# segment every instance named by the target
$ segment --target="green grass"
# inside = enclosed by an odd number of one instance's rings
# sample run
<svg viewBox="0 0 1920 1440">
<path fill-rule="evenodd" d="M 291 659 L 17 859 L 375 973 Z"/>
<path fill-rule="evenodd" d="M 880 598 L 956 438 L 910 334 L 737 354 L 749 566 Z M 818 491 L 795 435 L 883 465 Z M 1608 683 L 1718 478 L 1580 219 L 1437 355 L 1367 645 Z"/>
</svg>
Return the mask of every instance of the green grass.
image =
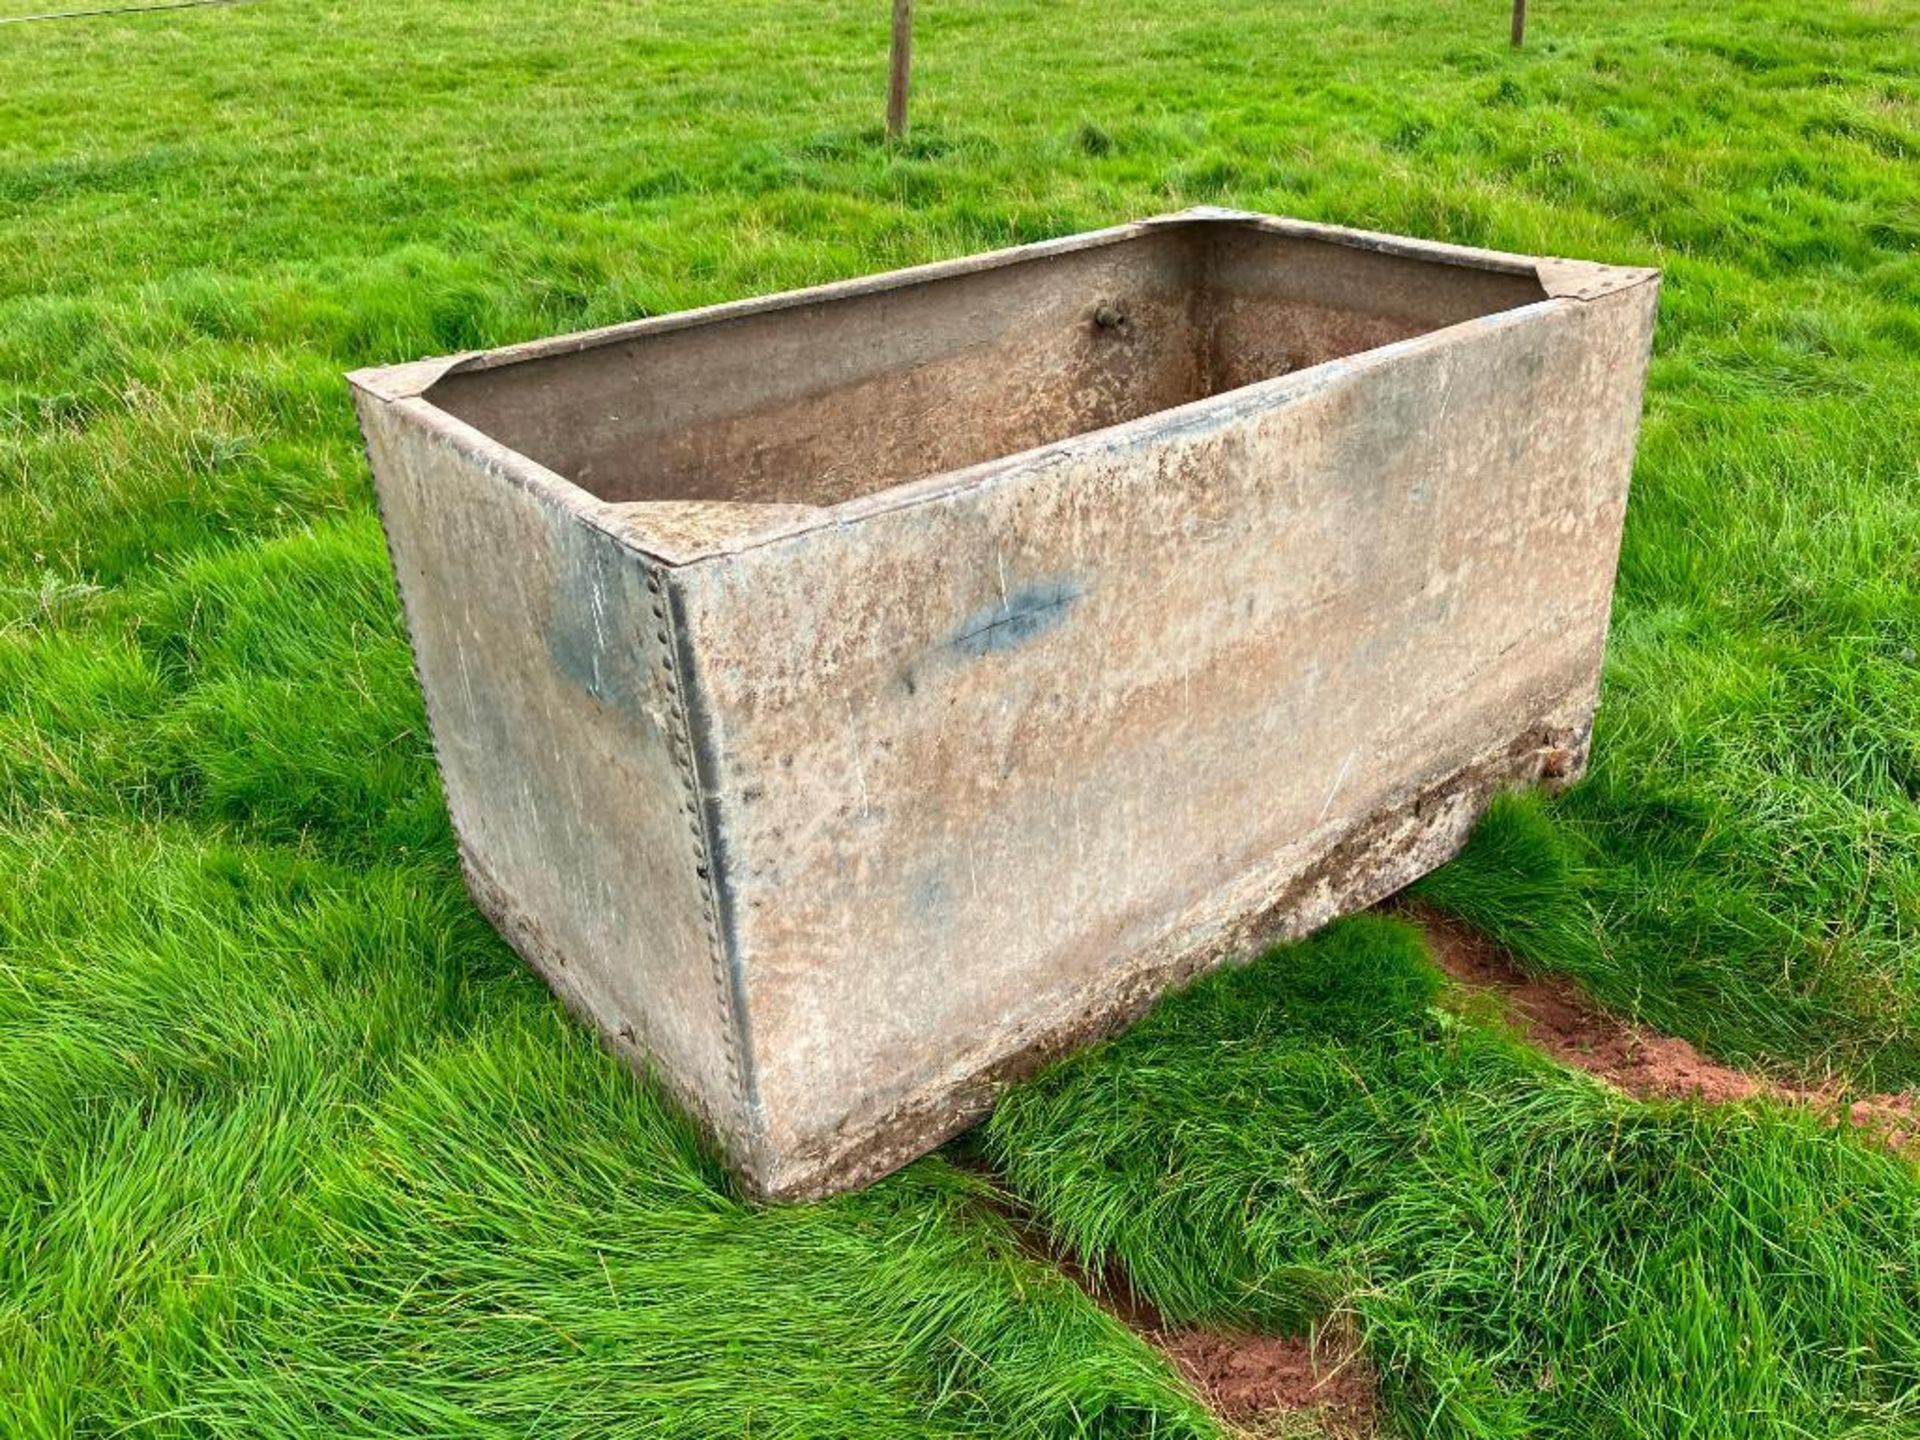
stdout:
<svg viewBox="0 0 1920 1440">
<path fill-rule="evenodd" d="M 12 954 L 0 1010 L 0 1186 L 8 1198 L 0 1249 L 0 1431 L 11 1434 L 430 1434 L 878 1436 L 1212 1434 L 1211 1427 L 1171 1382 L 1166 1366 L 1059 1275 L 1034 1263 L 979 1197 L 979 1182 L 934 1159 L 861 1196 L 809 1209 L 756 1211 L 735 1200 L 689 1124 L 567 1022 L 466 905 L 443 858 L 347 868 L 265 842 L 217 840 L 167 822 L 18 835 L 0 853 L 0 920 Z"/>
<path fill-rule="evenodd" d="M 851 1202 L 767 1216 L 740 1207 L 675 1115 L 567 1025 L 463 900 L 341 371 L 924 260 L 1209 201 L 1481 244 L 1661 265 L 1667 276 L 1592 778 L 1562 799 L 1511 803 L 1427 893 L 1541 964 L 1575 973 L 1606 1001 L 1738 1060 L 1897 1087 L 1920 1070 L 1920 5 L 1570 1 L 1538 11 L 1528 51 L 1509 54 L 1499 4 L 958 0 L 921 6 L 914 138 L 880 145 L 884 5 L 266 0 L 242 7 L 0 29 L 0 1193 L 0 1432 L 43 1435 L 278 1433 L 1171 1434 L 1205 1427 L 1162 1366 L 1014 1245 L 958 1169 L 936 1157 Z M 1357 1315 L 1404 1418 L 1460 1433 L 1835 1434 L 1912 1428 L 1913 1169 L 1793 1119 L 1630 1107 L 1540 1067 L 1472 1019 L 1435 1019 L 1425 973 L 1394 931 L 1363 927 L 1208 990 L 1127 1043 L 1016 1098 L 989 1138 L 1022 1193 L 1066 1239 L 1124 1258 L 1173 1312 L 1304 1324 L 1331 1305 Z M 1315 954 L 1352 968 L 1303 994 Z M 1379 1000 L 1392 1026 L 1355 1030 L 1352 1009 Z"/>
<path fill-rule="evenodd" d="M 1248 969 L 1221 973 L 1161 1007 L 1142 1026 L 1005 1100 L 987 1126 L 986 1145 L 1016 1193 L 1097 1270 L 1117 1261 L 1170 1316 L 1295 1329 L 1330 1322 L 1356 1326 L 1382 1373 L 1384 1398 L 1412 1433 L 1452 1436 L 1681 1437 L 1920 1434 L 1920 1178 L 1909 1161 L 1836 1138 L 1809 1115 L 1632 1102 L 1436 1005 L 1441 983 L 1414 928 L 1362 916 Z"/>
</svg>

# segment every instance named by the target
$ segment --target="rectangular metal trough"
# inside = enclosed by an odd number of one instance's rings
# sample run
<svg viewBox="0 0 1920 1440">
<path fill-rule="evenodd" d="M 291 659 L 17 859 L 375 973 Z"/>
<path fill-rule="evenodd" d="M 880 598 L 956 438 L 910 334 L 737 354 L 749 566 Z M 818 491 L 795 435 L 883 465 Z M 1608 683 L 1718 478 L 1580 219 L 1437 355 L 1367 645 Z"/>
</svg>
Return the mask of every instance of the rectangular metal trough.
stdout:
<svg viewBox="0 0 1920 1440">
<path fill-rule="evenodd" d="M 1270 938 L 1297 935 L 1398 889 L 1455 852 L 1492 793 L 1583 769 L 1656 304 L 1657 272 L 1485 252 L 1209 209 L 805 291 L 352 377 L 466 875 L 477 904 L 614 1050 L 659 1075 L 700 1116 L 755 1195 L 818 1196 L 878 1177 L 977 1119 L 1005 1081 L 1132 1018 L 1168 987 Z"/>
</svg>

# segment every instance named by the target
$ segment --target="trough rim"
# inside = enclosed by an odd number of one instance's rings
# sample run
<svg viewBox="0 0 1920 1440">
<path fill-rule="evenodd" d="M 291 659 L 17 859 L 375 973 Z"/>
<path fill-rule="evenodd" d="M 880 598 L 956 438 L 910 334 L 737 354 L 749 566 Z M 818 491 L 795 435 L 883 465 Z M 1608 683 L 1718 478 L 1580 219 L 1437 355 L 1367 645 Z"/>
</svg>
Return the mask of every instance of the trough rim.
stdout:
<svg viewBox="0 0 1920 1440">
<path fill-rule="evenodd" d="M 847 525 L 990 483 L 1000 475 L 1135 445 L 1149 439 L 1199 432 L 1316 393 L 1404 356 L 1457 343 L 1463 336 L 1515 324 L 1660 280 L 1659 269 L 1507 252 L 1215 206 L 1204 205 L 1089 231 L 497 347 L 349 371 L 345 379 L 363 399 L 401 410 L 414 425 L 490 473 L 546 498 L 648 561 L 675 569 Z M 719 502 L 764 513 L 764 524 L 691 539 L 657 532 L 649 518 L 715 504 L 689 500 L 608 501 L 436 404 L 426 394 L 446 377 L 557 357 L 725 321 L 880 293 L 1122 243 L 1163 227 L 1221 225 L 1345 246 L 1405 259 L 1534 278 L 1547 298 L 1463 321 L 1005 455 L 914 478 L 823 506 L 778 502 Z"/>
</svg>

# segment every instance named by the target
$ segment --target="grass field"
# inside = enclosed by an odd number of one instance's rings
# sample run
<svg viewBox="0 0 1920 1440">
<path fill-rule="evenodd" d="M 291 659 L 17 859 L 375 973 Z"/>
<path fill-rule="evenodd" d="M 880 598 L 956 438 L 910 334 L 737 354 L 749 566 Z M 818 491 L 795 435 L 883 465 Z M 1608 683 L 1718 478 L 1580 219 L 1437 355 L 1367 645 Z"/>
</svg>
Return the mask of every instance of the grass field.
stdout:
<svg viewBox="0 0 1920 1440">
<path fill-rule="evenodd" d="M 1425 895 L 1620 1009 L 1749 1066 L 1891 1089 L 1920 1079 L 1920 4 L 1574 0 L 1537 6 L 1529 49 L 1510 54 L 1500 4 L 924 0 L 912 140 L 878 142 L 886 25 L 880 3 L 261 0 L 257 5 L 0 28 L 0 1433 L 26 1435 L 1208 1435 L 1217 1429 L 1156 1355 L 1014 1239 L 972 1171 L 936 1155 L 854 1199 L 769 1213 L 740 1205 L 682 1120 L 569 1026 L 463 897 L 341 371 L 807 283 L 1209 201 L 1510 249 L 1659 264 L 1667 275 L 1592 777 L 1561 799 L 1506 804 Z M 1379 1371 L 1390 1423 L 1412 1435 L 1920 1436 L 1920 1171 L 1794 1113 L 1631 1103 L 1554 1068 L 1443 994 L 1410 931 L 1368 918 L 1173 1001 L 1141 1029 L 1016 1093 L 972 1145 L 1062 1246 L 1119 1264 L 1174 1319 L 1356 1330 Z"/>
</svg>

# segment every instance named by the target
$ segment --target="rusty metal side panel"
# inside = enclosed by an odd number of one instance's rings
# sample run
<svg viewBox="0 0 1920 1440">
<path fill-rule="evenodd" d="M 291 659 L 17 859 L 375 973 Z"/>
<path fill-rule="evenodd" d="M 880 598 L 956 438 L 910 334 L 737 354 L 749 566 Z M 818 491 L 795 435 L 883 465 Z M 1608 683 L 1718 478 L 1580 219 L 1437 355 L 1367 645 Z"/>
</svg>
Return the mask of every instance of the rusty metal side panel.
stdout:
<svg viewBox="0 0 1920 1440">
<path fill-rule="evenodd" d="M 1120 244 L 1070 252 L 1047 260 L 668 331 L 646 340 L 455 374 L 432 387 L 432 402 L 609 501 L 751 502 L 823 506 L 1188 402 L 1205 392 L 1204 359 L 1190 323 L 1199 285 L 1200 241 L 1190 232 L 1161 228 Z M 1092 323 L 1096 303 L 1110 298 L 1129 306 L 1129 323 L 1105 332 Z"/>
<path fill-rule="evenodd" d="M 1316 389 L 1207 411 L 1160 430 L 1046 454 L 974 487 L 677 571 L 702 699 L 768 1154 L 780 1160 L 756 1180 L 769 1193 L 812 1193 L 871 1173 L 938 1139 L 986 1101 L 978 1083 L 1023 1050 L 1098 1031 L 1166 984 L 1258 937 L 1302 930 L 1407 881 L 1452 851 L 1493 786 L 1579 768 L 1596 691 L 1651 326 L 1652 285 L 1592 301 L 1545 301 L 1385 355 L 1328 367 Z"/>
<path fill-rule="evenodd" d="M 749 1151 L 724 960 L 712 910 L 690 746 L 660 572 L 588 520 L 567 491 L 495 469 L 440 436 L 432 409 L 409 400 L 389 403 L 363 391 L 356 396 L 468 886 L 488 917 L 573 1008 L 636 1066 L 651 1066 L 741 1156 Z"/>
</svg>

